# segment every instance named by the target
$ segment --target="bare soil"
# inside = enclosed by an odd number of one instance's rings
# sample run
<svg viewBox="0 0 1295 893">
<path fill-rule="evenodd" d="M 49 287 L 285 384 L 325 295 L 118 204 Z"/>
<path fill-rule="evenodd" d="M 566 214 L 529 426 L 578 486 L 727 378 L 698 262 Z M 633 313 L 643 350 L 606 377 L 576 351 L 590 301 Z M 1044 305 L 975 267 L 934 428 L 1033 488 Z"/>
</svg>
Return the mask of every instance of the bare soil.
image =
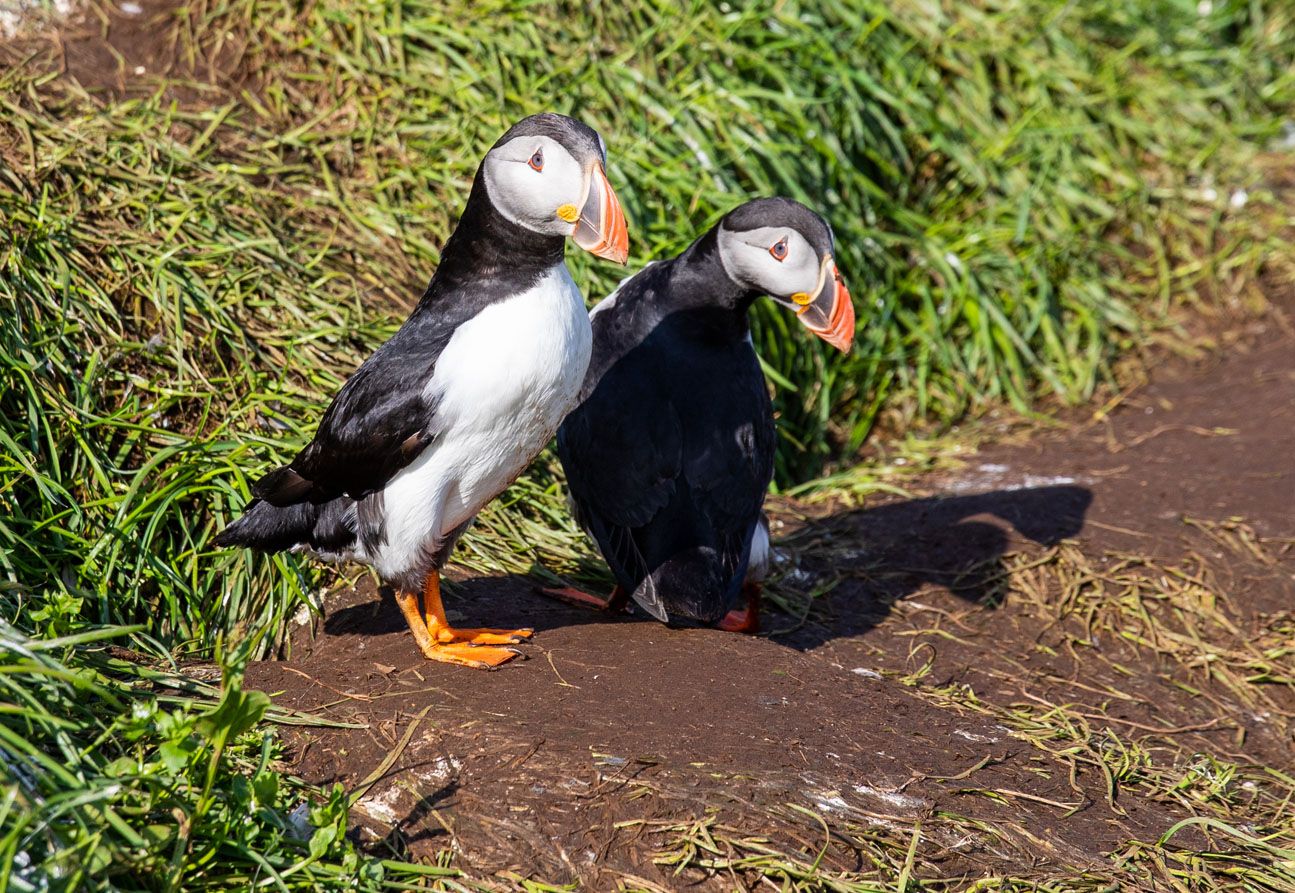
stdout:
<svg viewBox="0 0 1295 893">
<path fill-rule="evenodd" d="M 40 10 L 35 4 L 9 40 L 0 40 L 0 65 L 30 65 L 41 71 L 57 71 L 93 94 L 111 98 L 145 97 L 161 91 L 166 99 L 185 105 L 214 105 L 246 92 L 257 93 L 264 80 L 262 64 L 256 57 L 265 53 L 240 27 L 217 28 L 230 11 L 222 6 L 176 0 L 86 0 L 69 4 L 66 15 Z"/>
<path fill-rule="evenodd" d="M 293 766 L 307 780 L 356 786 L 395 756 L 356 807 L 362 839 L 375 848 L 427 858 L 450 846 L 460 867 L 610 888 L 619 883 L 730 888 L 733 878 L 690 869 L 676 877 L 661 848 L 708 819 L 739 835 L 841 871 L 869 869 L 868 833 L 906 840 L 916 822 L 927 821 L 921 861 L 951 879 L 1001 873 L 1029 877 L 1095 869 L 1130 840 L 1153 840 L 1190 811 L 1171 796 L 1120 797 L 1094 767 L 1002 720 L 1057 705 L 1099 734 L 1167 756 L 1204 753 L 1239 763 L 1290 766 L 1295 759 L 1290 680 L 1240 690 L 1223 674 L 1212 675 L 1175 640 L 1146 644 L 1121 614 L 1103 625 L 1107 605 L 1141 592 L 1150 608 L 1180 570 L 1211 594 L 1206 618 L 1223 617 L 1239 647 L 1283 634 L 1295 597 L 1295 451 L 1295 339 L 1279 307 L 1200 362 L 1166 362 L 1146 386 L 1015 445 L 989 445 L 958 471 L 919 479 L 912 499 L 880 498 L 862 508 L 780 503 L 782 563 L 770 636 L 754 638 L 580 611 L 536 596 L 525 578 L 463 579 L 450 599 L 469 623 L 537 628 L 525 660 L 487 674 L 422 661 L 394 605 L 368 585 L 332 594 L 323 623 L 298 641 L 293 660 L 252 666 L 247 684 L 273 692 L 277 703 L 360 726 L 287 732 Z M 941 816 L 986 830 L 978 837 L 940 835 Z M 855 832 L 824 834 L 803 810 Z M 1093 604 L 1075 613 L 1062 608 L 1083 597 Z"/>
</svg>

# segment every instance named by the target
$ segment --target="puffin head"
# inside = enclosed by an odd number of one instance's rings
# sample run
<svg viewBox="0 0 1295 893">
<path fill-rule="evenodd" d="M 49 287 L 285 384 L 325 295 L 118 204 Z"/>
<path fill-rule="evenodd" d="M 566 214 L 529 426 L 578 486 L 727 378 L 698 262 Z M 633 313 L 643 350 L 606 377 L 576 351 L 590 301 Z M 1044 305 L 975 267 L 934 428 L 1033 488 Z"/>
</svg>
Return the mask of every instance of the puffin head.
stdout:
<svg viewBox="0 0 1295 893">
<path fill-rule="evenodd" d="M 605 175 L 606 148 L 599 133 L 578 121 L 552 112 L 530 116 L 514 124 L 496 143 L 485 157 L 482 168 L 490 203 L 508 220 L 537 234 L 570 236 L 577 245 L 600 257 L 624 264 L 628 256 L 627 226 L 621 206 Z"/>
<path fill-rule="evenodd" d="M 717 227 L 718 254 L 726 273 L 737 284 L 752 291 L 763 293 L 790 309 L 809 330 L 844 353 L 850 350 L 855 332 L 855 316 L 851 298 L 835 263 L 833 233 L 824 219 L 798 202 L 783 198 L 763 198 L 747 202 L 725 216 Z"/>
</svg>

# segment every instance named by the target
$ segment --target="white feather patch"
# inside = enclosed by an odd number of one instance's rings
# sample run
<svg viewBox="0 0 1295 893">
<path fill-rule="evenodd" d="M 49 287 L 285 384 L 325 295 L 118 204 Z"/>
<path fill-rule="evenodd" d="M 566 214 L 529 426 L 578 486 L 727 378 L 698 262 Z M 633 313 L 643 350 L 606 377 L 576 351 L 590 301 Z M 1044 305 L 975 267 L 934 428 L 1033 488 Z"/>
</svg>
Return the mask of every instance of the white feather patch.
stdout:
<svg viewBox="0 0 1295 893">
<path fill-rule="evenodd" d="M 574 407 L 590 358 L 592 335 L 582 295 L 564 263 L 559 263 L 531 289 L 488 307 L 457 329 L 437 362 L 435 373 L 425 388 L 436 404 L 438 437 L 412 463 L 400 471 L 383 489 L 387 543 L 374 555 L 363 556 L 387 579 L 413 571 L 425 552 L 478 513 L 483 506 L 509 486 L 552 437 L 563 417 Z"/>
<path fill-rule="evenodd" d="M 771 550 L 770 537 L 767 518 L 762 515 L 753 532 L 747 572 L 745 582 L 750 583 L 760 583 L 768 576 L 771 565 Z"/>
</svg>

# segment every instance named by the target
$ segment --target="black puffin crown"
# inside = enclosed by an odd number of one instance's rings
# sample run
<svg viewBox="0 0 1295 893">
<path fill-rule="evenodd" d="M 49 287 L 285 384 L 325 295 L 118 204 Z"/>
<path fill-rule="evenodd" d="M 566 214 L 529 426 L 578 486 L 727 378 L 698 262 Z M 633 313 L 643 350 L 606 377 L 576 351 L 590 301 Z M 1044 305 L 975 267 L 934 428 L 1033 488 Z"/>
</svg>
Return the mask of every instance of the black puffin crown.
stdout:
<svg viewBox="0 0 1295 893">
<path fill-rule="evenodd" d="M 834 236 L 828 223 L 821 216 L 797 201 L 781 197 L 769 197 L 750 200 L 731 211 L 723 218 L 720 225 L 729 232 L 741 232 L 766 227 L 789 227 L 798 231 L 821 256 L 832 253 L 834 246 Z"/>
<path fill-rule="evenodd" d="M 545 112 L 526 117 L 516 123 L 498 139 L 492 148 L 496 148 L 519 136 L 536 135 L 549 137 L 567 148 L 578 161 L 585 162 L 595 159 L 605 163 L 605 150 L 599 133 L 581 122 L 567 116 L 551 112 Z"/>
</svg>

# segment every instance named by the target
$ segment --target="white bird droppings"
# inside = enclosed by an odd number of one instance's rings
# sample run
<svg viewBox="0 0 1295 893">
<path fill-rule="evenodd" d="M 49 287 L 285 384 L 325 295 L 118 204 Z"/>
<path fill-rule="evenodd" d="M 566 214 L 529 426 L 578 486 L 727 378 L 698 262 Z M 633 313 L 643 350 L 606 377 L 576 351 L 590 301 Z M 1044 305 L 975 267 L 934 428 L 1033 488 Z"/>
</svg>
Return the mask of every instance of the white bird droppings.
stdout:
<svg viewBox="0 0 1295 893">
<path fill-rule="evenodd" d="M 374 794 L 369 794 L 359 800 L 357 804 L 367 813 L 373 817 L 385 823 L 394 825 L 398 818 L 396 803 L 403 792 L 401 787 L 393 784 Z"/>
<path fill-rule="evenodd" d="M 925 801 L 919 798 L 901 793 L 897 791 L 888 791 L 865 785 L 854 785 L 855 792 L 867 797 L 881 801 L 893 807 L 904 809 L 916 809 L 925 806 Z"/>
</svg>

